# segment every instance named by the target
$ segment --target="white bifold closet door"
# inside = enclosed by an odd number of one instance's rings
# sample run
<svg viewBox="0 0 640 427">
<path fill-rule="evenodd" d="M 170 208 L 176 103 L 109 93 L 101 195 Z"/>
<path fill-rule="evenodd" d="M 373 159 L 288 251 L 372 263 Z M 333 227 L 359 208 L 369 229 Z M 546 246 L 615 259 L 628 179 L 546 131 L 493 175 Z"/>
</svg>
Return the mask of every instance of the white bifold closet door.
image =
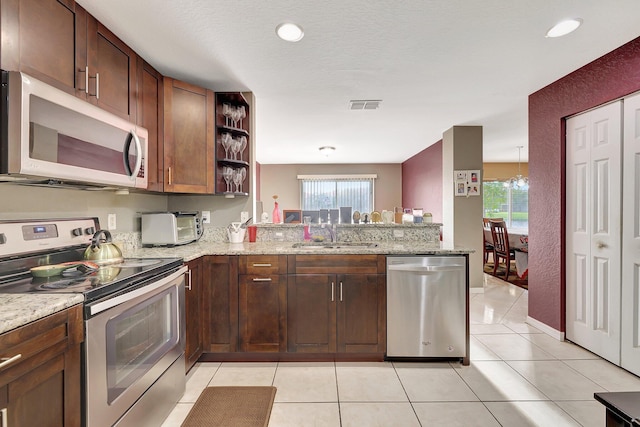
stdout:
<svg viewBox="0 0 640 427">
<path fill-rule="evenodd" d="M 621 129 L 622 115 L 622 102 L 618 101 L 568 119 L 566 123 L 566 290 L 566 338 L 614 363 L 620 364 L 621 249 L 622 139 Z"/>
<path fill-rule="evenodd" d="M 630 371 L 640 376 L 640 94 L 624 99 L 624 121 L 623 202 L 622 275 L 622 291 L 621 314 L 622 323 L 621 352 L 621 366 Z"/>
</svg>

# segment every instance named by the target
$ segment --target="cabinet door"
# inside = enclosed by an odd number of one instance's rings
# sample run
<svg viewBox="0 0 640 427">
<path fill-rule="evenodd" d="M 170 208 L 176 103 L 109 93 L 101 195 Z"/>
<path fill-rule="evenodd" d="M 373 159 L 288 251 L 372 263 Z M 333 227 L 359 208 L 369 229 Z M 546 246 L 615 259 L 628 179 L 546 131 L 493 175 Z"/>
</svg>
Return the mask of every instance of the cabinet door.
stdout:
<svg viewBox="0 0 640 427">
<path fill-rule="evenodd" d="M 135 121 L 136 71 L 136 53 L 94 18 L 89 16 L 87 20 L 87 50 L 89 71 L 89 101 L 104 109 L 131 121 Z"/>
<path fill-rule="evenodd" d="M 164 188 L 165 192 L 204 193 L 209 194 L 214 192 L 213 162 L 213 92 L 205 89 L 169 78 L 164 78 L 164 163 L 166 171 Z"/>
<path fill-rule="evenodd" d="M 336 296 L 337 300 L 337 351 L 354 353 L 361 352 L 369 353 L 384 352 L 386 339 L 385 330 L 386 321 L 385 316 L 385 276 L 373 274 L 365 275 L 338 275 Z"/>
<path fill-rule="evenodd" d="M 10 358 L 19 354 L 22 356 L 0 369 L 0 409 L 5 411 L 8 426 L 81 426 L 80 402 L 81 398 L 81 378 L 80 345 L 83 335 L 82 311 L 79 305 L 0 335 L 0 358 Z"/>
<path fill-rule="evenodd" d="M 206 256 L 204 260 L 204 304 L 203 308 L 205 314 L 203 327 L 205 352 L 236 352 L 238 347 L 238 260 L 236 256 Z"/>
<path fill-rule="evenodd" d="M 239 311 L 240 351 L 251 352 L 286 352 L 286 308 L 287 304 L 286 297 L 287 293 L 286 276 L 270 275 L 241 275 L 239 281 Z"/>
<path fill-rule="evenodd" d="M 137 123 L 148 130 L 148 138 L 147 142 L 148 148 L 148 166 L 147 175 L 148 181 L 147 190 L 163 192 L 164 176 L 163 123 L 163 108 L 162 104 L 163 92 L 163 76 L 138 56 L 138 74 Z"/>
<path fill-rule="evenodd" d="M 86 27 L 87 15 L 85 11 L 71 0 L 3 0 L 1 4 L 0 25 L 2 29 L 1 68 L 5 70 L 23 72 L 69 93 L 86 97 L 85 91 L 87 58 L 86 53 Z"/>
<path fill-rule="evenodd" d="M 202 269 L 202 257 L 187 263 L 189 269 L 185 294 L 185 307 L 186 339 L 185 348 L 186 370 L 188 371 L 196 362 L 203 352 L 203 314 Z"/>
<path fill-rule="evenodd" d="M 288 280 L 287 308 L 288 352 L 333 353 L 336 351 L 336 276 L 324 274 L 307 274 L 303 275 L 289 275 Z"/>
</svg>

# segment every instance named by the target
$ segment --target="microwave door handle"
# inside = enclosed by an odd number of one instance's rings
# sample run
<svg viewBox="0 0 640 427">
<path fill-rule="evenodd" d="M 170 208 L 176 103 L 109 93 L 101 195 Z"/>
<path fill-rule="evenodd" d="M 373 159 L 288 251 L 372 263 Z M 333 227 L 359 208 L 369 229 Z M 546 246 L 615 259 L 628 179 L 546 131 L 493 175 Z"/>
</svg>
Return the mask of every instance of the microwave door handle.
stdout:
<svg viewBox="0 0 640 427">
<path fill-rule="evenodd" d="M 139 139 L 134 130 L 131 130 L 127 136 L 123 152 L 123 161 L 126 172 L 129 176 L 135 179 L 139 173 L 142 163 L 142 148 L 141 143 Z M 136 163 L 133 171 L 131 170 L 128 157 L 128 154 L 132 139 L 135 141 L 136 150 L 138 154 L 136 159 Z"/>
</svg>

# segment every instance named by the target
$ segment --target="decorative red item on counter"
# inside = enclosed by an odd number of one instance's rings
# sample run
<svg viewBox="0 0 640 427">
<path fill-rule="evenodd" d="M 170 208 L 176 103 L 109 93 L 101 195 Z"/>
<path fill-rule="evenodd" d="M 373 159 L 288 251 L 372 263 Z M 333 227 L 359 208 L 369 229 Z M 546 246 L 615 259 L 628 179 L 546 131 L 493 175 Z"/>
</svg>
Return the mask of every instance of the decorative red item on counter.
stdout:
<svg viewBox="0 0 640 427">
<path fill-rule="evenodd" d="M 281 223 L 281 217 L 279 207 L 277 200 L 278 196 L 274 194 L 273 199 L 275 200 L 275 204 L 272 215 L 272 222 L 275 224 Z"/>
</svg>

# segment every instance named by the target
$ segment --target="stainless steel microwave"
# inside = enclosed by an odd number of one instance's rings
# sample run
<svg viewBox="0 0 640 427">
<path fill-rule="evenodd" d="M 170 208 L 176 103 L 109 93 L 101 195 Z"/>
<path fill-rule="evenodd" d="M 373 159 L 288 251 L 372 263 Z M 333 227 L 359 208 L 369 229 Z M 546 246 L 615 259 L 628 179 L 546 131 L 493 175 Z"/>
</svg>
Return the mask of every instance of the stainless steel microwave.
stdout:
<svg viewBox="0 0 640 427">
<path fill-rule="evenodd" d="M 202 236 L 203 230 L 201 212 L 151 212 L 142 214 L 141 223 L 141 242 L 143 246 L 170 246 L 187 244 L 196 241 Z"/>
<path fill-rule="evenodd" d="M 2 71 L 2 95 L 0 101 L 0 119 L 2 123 L 0 138 L 0 181 L 11 181 L 27 183 L 37 183 L 48 180 L 63 183 L 85 183 L 97 186 L 122 188 L 126 187 L 147 189 L 147 130 L 74 96 L 35 79 L 23 73 Z"/>
</svg>

